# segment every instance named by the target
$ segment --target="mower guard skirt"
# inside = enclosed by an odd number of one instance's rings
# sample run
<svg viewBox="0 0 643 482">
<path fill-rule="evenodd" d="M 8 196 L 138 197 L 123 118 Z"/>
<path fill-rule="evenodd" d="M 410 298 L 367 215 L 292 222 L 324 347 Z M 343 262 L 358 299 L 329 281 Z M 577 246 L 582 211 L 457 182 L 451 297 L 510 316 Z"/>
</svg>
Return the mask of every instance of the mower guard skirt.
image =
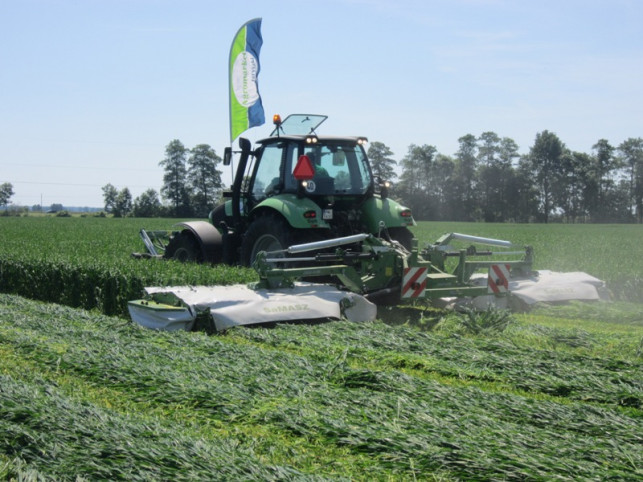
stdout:
<svg viewBox="0 0 643 482">
<path fill-rule="evenodd" d="M 145 288 L 148 301 L 140 300 L 129 302 L 129 310 L 133 321 L 149 328 L 163 330 L 180 329 L 191 330 L 198 313 L 209 312 L 217 331 L 223 331 L 233 326 L 256 325 L 286 321 L 294 322 L 327 319 L 346 319 L 357 322 L 374 320 L 376 316 L 376 306 L 360 295 L 351 292 L 339 290 L 332 286 L 321 284 L 298 282 L 293 288 L 267 289 L 254 289 L 244 285 L 222 286 L 199 286 L 153 287 Z M 180 315 L 174 310 L 160 308 L 154 301 L 156 295 L 166 303 L 168 299 L 173 299 L 174 304 L 180 305 Z"/>
<path fill-rule="evenodd" d="M 609 295 L 604 282 L 584 272 L 555 272 L 548 270 L 533 271 L 530 276 L 521 278 L 513 278 L 508 281 L 508 291 L 510 296 L 496 296 L 492 294 L 470 298 L 446 298 L 441 300 L 441 306 L 454 308 L 463 307 L 472 307 L 479 310 L 484 310 L 491 306 L 503 309 L 511 308 L 521 310 L 542 303 L 554 304 L 575 301 L 588 301 L 609 300 Z M 472 277 L 472 282 L 479 285 L 487 284 L 487 275 L 478 274 Z"/>
<path fill-rule="evenodd" d="M 552 303 L 576 300 L 583 301 L 594 301 L 604 298 L 605 286 L 604 282 L 584 272 L 555 272 L 547 270 L 539 270 L 536 277 L 509 281 L 509 291 L 528 305 L 541 302 Z"/>
</svg>

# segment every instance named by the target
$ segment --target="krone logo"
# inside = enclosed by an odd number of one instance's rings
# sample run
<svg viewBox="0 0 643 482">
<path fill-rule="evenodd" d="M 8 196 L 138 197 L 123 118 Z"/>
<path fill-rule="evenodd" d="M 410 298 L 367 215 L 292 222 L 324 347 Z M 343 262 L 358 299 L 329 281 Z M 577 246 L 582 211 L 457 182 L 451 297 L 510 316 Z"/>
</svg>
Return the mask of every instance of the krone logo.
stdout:
<svg viewBox="0 0 643 482">
<path fill-rule="evenodd" d="M 233 91 L 238 102 L 244 107 L 249 107 L 256 103 L 259 98 L 257 86 L 257 77 L 258 63 L 256 58 L 249 52 L 243 50 L 236 58 L 233 65 L 232 74 L 232 85 Z"/>
</svg>

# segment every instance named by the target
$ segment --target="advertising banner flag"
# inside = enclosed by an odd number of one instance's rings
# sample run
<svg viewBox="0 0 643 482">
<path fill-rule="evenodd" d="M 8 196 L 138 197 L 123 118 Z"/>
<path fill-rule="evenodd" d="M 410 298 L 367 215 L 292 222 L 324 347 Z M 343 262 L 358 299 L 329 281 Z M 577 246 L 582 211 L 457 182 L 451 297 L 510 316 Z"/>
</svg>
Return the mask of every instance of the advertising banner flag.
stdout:
<svg viewBox="0 0 643 482">
<path fill-rule="evenodd" d="M 232 43 L 229 60 L 230 116 L 230 127 L 231 143 L 243 132 L 251 127 L 263 125 L 265 121 L 264 111 L 258 88 L 257 78 L 260 70 L 259 56 L 261 47 L 263 42 L 261 34 L 261 18 L 256 18 L 245 23 L 238 31 Z"/>
</svg>

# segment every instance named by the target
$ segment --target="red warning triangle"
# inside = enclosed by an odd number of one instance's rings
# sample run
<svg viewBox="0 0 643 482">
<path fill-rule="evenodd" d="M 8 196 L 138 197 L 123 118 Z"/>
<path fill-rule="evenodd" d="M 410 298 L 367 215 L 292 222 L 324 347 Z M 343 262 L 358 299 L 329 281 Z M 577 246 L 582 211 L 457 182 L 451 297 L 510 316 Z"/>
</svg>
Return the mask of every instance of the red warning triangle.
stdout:
<svg viewBox="0 0 643 482">
<path fill-rule="evenodd" d="M 299 158 L 293 173 L 293 175 L 297 181 L 313 179 L 315 172 L 314 168 L 310 159 L 307 155 L 301 155 Z"/>
</svg>

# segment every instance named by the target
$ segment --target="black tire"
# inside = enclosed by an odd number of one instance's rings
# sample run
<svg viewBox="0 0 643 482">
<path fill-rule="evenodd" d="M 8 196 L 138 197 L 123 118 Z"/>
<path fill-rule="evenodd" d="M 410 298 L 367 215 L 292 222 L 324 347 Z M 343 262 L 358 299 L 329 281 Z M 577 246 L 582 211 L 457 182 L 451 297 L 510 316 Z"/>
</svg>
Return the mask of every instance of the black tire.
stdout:
<svg viewBox="0 0 643 482">
<path fill-rule="evenodd" d="M 403 247 L 410 251 L 412 247 L 412 240 L 414 239 L 414 235 L 412 233 L 408 228 L 404 227 L 392 227 L 387 229 L 391 238 L 392 239 L 399 242 Z"/>
<path fill-rule="evenodd" d="M 200 246 L 194 235 L 188 231 L 183 231 L 172 236 L 165 251 L 164 258 L 171 259 L 182 262 L 190 262 L 203 263 L 203 254 Z"/>
<path fill-rule="evenodd" d="M 246 266 L 251 266 L 258 252 L 263 251 L 275 251 L 282 250 L 293 244 L 294 238 L 294 232 L 284 219 L 276 215 L 265 215 L 259 217 L 252 222 L 246 232 L 242 243 L 241 262 Z"/>
</svg>

